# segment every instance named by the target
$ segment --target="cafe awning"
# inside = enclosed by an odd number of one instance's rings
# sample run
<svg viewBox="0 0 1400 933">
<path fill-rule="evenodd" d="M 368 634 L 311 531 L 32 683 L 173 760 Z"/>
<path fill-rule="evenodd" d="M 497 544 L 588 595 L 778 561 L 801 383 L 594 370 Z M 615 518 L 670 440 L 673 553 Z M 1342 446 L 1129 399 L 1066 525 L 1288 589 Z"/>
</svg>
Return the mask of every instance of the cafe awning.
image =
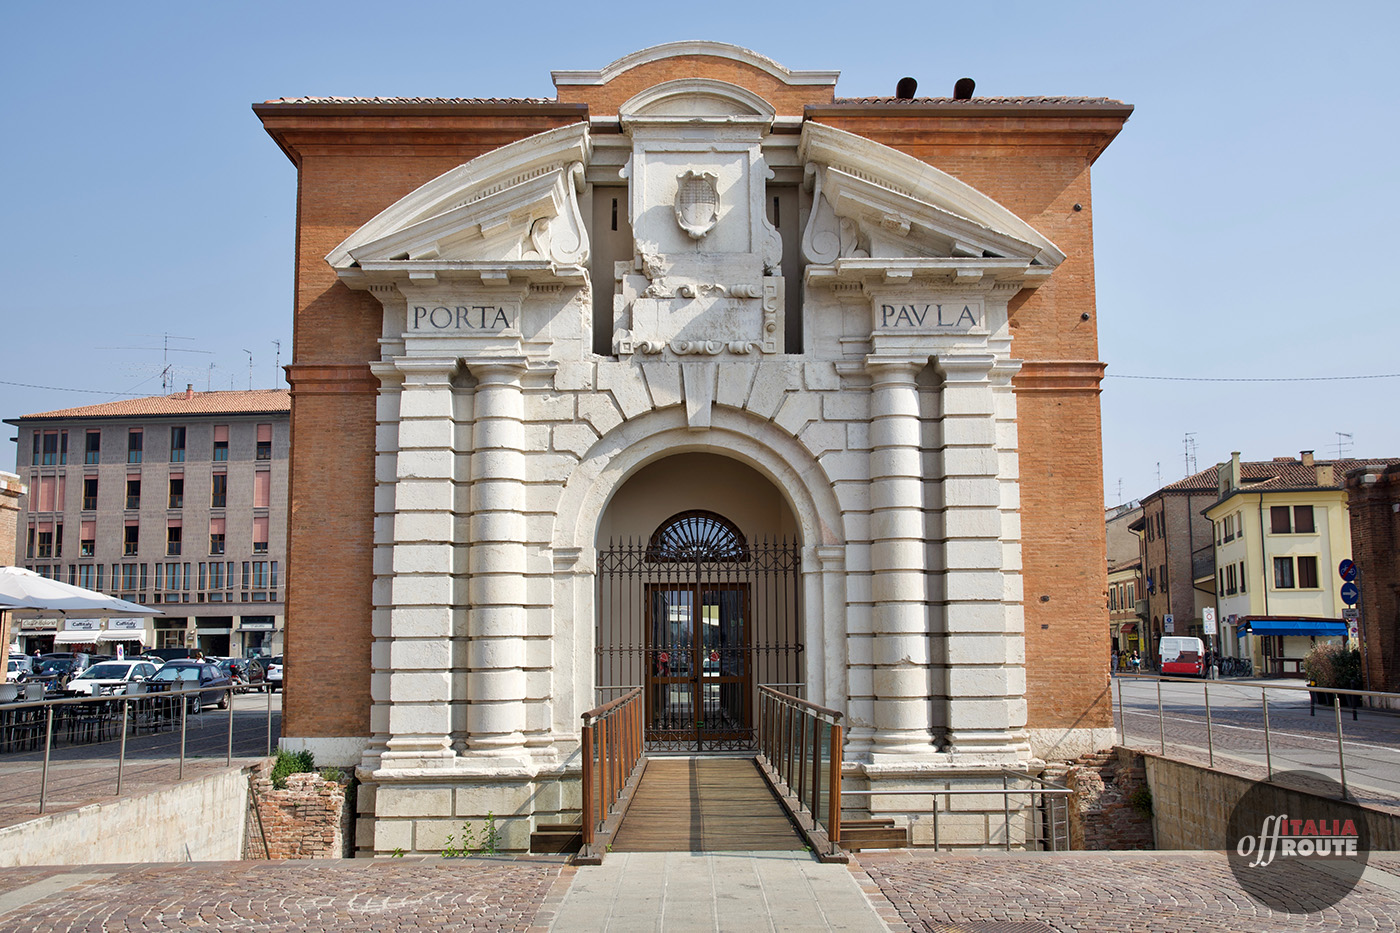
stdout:
<svg viewBox="0 0 1400 933">
<path fill-rule="evenodd" d="M 136 642 L 145 643 L 145 637 L 143 632 L 137 631 L 103 631 L 96 634 L 99 642 Z"/>
<path fill-rule="evenodd" d="M 1121 634 L 1131 634 L 1136 632 L 1137 626 L 1137 622 L 1127 622 L 1122 624 L 1121 629 Z"/>
<path fill-rule="evenodd" d="M 1268 619 L 1242 619 L 1243 630 L 1249 634 L 1264 636 L 1345 636 L 1349 633 L 1347 623 L 1343 620 L 1304 618 L 1272 618 Z"/>
<path fill-rule="evenodd" d="M 97 631 L 59 631 L 54 636 L 54 645 L 96 644 L 101 633 Z"/>
</svg>

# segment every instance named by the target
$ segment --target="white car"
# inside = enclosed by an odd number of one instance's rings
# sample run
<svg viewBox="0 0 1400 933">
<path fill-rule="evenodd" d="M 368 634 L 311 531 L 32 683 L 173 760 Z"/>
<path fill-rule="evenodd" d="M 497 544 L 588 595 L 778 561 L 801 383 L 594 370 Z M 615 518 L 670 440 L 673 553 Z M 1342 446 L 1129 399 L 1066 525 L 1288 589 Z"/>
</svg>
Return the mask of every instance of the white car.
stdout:
<svg viewBox="0 0 1400 933">
<path fill-rule="evenodd" d="M 276 656 L 263 659 L 266 672 L 266 684 L 269 691 L 281 690 L 283 683 L 283 656 Z"/>
<path fill-rule="evenodd" d="M 17 682 L 33 673 L 34 666 L 32 658 L 22 655 L 10 655 L 8 659 L 6 682 Z"/>
<path fill-rule="evenodd" d="M 80 695 L 112 695 L 126 692 L 130 684 L 144 681 L 156 673 L 157 665 L 146 661 L 103 661 L 89 668 L 71 679 L 66 688 L 69 693 Z"/>
</svg>

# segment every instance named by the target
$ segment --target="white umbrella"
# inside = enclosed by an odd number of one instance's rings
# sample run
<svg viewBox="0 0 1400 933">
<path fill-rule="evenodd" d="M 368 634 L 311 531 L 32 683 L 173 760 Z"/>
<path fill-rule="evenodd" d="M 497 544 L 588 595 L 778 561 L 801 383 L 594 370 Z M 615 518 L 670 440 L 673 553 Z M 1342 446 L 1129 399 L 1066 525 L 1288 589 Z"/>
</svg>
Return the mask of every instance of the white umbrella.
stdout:
<svg viewBox="0 0 1400 933">
<path fill-rule="evenodd" d="M 92 590 L 71 585 L 43 577 L 36 573 L 19 567 L 0 567 L 0 610 L 7 610 L 23 616 L 58 613 L 68 617 L 90 618 L 95 617 L 130 617 L 159 615 L 161 611 Z"/>
</svg>

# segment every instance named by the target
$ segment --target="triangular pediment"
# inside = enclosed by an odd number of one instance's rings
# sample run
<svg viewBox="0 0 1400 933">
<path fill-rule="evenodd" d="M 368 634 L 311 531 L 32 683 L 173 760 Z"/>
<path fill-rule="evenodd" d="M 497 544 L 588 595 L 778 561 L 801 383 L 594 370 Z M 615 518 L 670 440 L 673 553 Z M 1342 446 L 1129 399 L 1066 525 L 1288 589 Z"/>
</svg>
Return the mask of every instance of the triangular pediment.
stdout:
<svg viewBox="0 0 1400 933">
<path fill-rule="evenodd" d="M 963 267 L 976 260 L 994 260 L 999 268 L 1008 265 L 1035 266 L 1046 272 L 1062 262 L 1065 254 L 1047 238 L 986 194 L 921 161 L 870 139 L 809 121 L 803 128 L 799 156 L 807 165 L 807 180 L 813 192 L 813 206 L 803 243 L 804 254 L 810 263 L 825 265 L 848 259 L 946 260 Z"/>
<path fill-rule="evenodd" d="M 328 254 L 327 261 L 347 279 L 372 269 L 380 279 L 398 267 L 421 274 L 439 265 L 446 269 L 497 263 L 523 263 L 581 267 L 587 264 L 589 243 L 576 196 L 583 190 L 583 168 L 591 154 L 587 127 L 581 124 L 552 130 L 509 144 L 462 165 L 419 187 L 368 222 Z"/>
</svg>

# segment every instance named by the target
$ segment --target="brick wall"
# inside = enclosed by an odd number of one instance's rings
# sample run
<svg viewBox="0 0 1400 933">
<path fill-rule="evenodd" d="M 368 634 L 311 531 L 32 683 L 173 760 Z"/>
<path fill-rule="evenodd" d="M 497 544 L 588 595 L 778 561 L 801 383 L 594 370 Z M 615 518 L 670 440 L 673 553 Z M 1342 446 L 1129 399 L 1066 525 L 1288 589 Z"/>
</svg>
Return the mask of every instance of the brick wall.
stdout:
<svg viewBox="0 0 1400 933">
<path fill-rule="evenodd" d="M 1153 828 L 1150 814 L 1134 804 L 1147 785 L 1144 757 L 1130 749 L 1120 747 L 1110 751 L 1083 756 L 1072 765 L 1065 778 L 1066 784 L 1075 792 L 1070 807 L 1070 847 L 1075 850 L 1154 849 Z"/>
<path fill-rule="evenodd" d="M 257 813 L 250 815 L 245 846 L 244 858 L 299 859 L 352 857 L 353 850 L 354 795 L 349 774 L 338 781 L 324 780 L 317 771 L 289 775 L 285 789 L 275 789 L 270 778 L 271 761 L 267 761 L 251 779 L 252 801 Z"/>
<path fill-rule="evenodd" d="M 1400 466 L 1392 466 L 1382 471 L 1357 470 L 1348 475 L 1346 482 L 1350 520 L 1352 557 L 1359 569 L 1362 644 L 1368 690 L 1400 691 L 1400 547 Z"/>
</svg>

